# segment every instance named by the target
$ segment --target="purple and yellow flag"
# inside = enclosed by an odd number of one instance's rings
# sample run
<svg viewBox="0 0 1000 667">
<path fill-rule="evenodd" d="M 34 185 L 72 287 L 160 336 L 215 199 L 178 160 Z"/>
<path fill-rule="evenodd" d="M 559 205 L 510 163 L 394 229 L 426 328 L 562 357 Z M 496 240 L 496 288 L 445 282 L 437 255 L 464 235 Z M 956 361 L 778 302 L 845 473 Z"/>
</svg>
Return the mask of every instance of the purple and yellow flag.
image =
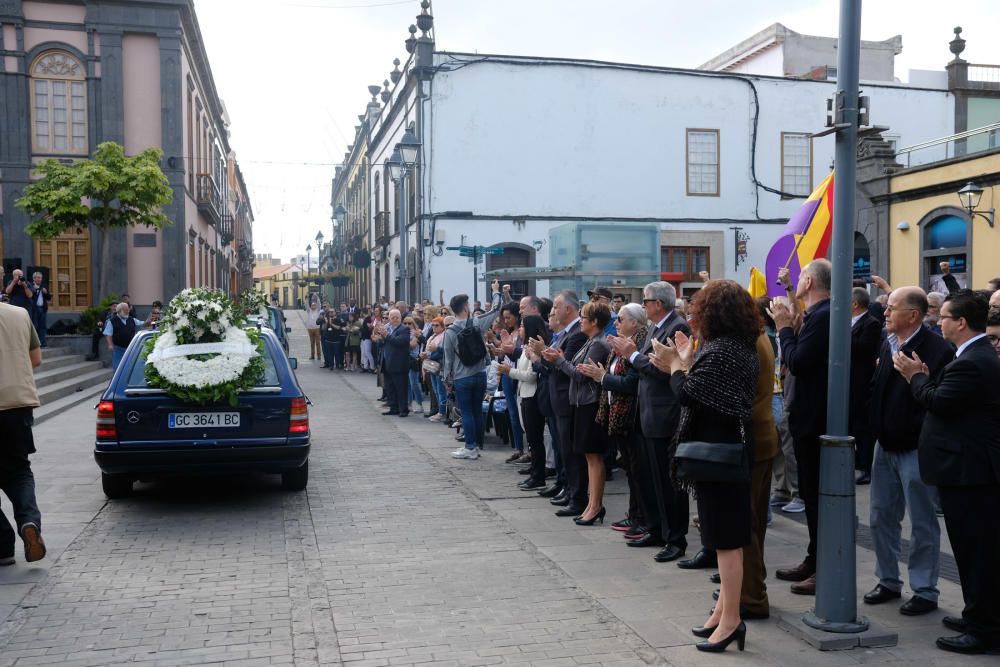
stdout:
<svg viewBox="0 0 1000 667">
<path fill-rule="evenodd" d="M 800 208 L 789 220 L 782 235 L 774 244 L 768 254 L 765 267 L 768 294 L 773 297 L 785 295 L 782 287 L 776 284 L 779 269 L 787 266 L 790 271 L 790 276 L 793 286 L 797 282 L 799 273 L 804 266 L 818 258 L 826 258 L 830 243 L 832 231 L 834 183 L 834 174 L 833 172 L 816 188 Z"/>
</svg>

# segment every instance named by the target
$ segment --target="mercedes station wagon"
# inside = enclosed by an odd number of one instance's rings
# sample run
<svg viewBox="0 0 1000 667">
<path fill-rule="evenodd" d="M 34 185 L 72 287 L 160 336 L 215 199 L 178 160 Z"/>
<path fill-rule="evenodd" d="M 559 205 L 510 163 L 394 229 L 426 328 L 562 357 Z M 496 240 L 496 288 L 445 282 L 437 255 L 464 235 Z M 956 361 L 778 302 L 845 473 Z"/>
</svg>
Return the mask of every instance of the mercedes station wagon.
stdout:
<svg viewBox="0 0 1000 667">
<path fill-rule="evenodd" d="M 130 494 L 134 481 L 167 475 L 204 474 L 236 475 L 251 472 L 280 474 L 284 489 L 299 491 L 307 486 L 310 443 L 308 401 L 295 377 L 296 359 L 287 357 L 277 336 L 267 328 L 261 328 L 265 354 L 265 374 L 258 386 L 241 393 L 237 405 L 221 404 L 203 406 L 187 404 L 147 385 L 144 376 L 145 360 L 144 347 L 153 332 L 140 332 L 132 342 L 97 407 L 95 459 L 102 472 L 102 486 L 108 498 L 119 498 Z"/>
</svg>

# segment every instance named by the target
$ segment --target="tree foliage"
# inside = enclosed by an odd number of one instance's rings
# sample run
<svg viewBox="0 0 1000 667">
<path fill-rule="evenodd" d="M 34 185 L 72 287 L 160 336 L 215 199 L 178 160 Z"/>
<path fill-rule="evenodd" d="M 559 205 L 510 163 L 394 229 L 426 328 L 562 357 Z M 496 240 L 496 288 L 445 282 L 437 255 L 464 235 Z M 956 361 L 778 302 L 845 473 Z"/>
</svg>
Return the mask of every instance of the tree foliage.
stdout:
<svg viewBox="0 0 1000 667">
<path fill-rule="evenodd" d="M 97 147 L 92 159 L 65 164 L 51 158 L 39 164 L 35 172 L 43 178 L 28 185 L 16 205 L 35 219 L 24 228 L 34 239 L 49 240 L 69 231 L 83 232 L 90 224 L 102 231 L 139 225 L 160 229 L 170 223 L 161 208 L 172 201 L 172 191 L 167 178 L 159 166 L 162 153 L 159 149 L 150 148 L 133 157 L 125 156 L 123 147 L 114 142 L 104 142 Z"/>
</svg>

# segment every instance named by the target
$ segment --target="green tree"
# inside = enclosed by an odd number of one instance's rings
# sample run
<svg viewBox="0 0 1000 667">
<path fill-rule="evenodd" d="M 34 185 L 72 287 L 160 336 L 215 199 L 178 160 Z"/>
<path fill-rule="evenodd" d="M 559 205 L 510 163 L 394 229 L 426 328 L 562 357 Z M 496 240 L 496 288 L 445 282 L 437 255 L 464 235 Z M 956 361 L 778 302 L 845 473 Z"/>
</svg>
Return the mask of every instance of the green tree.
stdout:
<svg viewBox="0 0 1000 667">
<path fill-rule="evenodd" d="M 93 158 L 66 164 L 52 158 L 39 163 L 35 173 L 42 177 L 28 186 L 15 205 L 34 219 L 24 228 L 35 240 L 50 240 L 72 230 L 81 233 L 91 226 L 98 231 L 100 254 L 97 283 L 97 298 L 110 293 L 111 276 L 109 235 L 112 230 L 140 226 L 161 229 L 172 222 L 162 213 L 162 207 L 172 201 L 172 191 L 167 178 L 159 166 L 162 150 L 150 148 L 133 157 L 126 156 L 122 146 L 114 142 L 103 142 L 96 148 Z"/>
</svg>

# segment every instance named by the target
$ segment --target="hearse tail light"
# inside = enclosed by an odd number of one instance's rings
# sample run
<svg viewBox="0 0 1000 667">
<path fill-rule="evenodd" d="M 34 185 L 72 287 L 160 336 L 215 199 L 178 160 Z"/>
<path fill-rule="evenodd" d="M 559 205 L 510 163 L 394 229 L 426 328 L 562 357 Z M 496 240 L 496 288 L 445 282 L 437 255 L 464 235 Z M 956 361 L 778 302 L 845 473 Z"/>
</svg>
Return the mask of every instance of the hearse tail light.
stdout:
<svg viewBox="0 0 1000 667">
<path fill-rule="evenodd" d="M 114 405 L 113 401 L 101 401 L 98 405 L 97 409 L 96 432 L 96 438 L 99 440 L 114 440 L 118 437 L 115 420 Z"/>
<path fill-rule="evenodd" d="M 304 434 L 309 432 L 309 423 L 307 402 L 305 398 L 292 398 L 290 413 L 289 434 Z"/>
</svg>

